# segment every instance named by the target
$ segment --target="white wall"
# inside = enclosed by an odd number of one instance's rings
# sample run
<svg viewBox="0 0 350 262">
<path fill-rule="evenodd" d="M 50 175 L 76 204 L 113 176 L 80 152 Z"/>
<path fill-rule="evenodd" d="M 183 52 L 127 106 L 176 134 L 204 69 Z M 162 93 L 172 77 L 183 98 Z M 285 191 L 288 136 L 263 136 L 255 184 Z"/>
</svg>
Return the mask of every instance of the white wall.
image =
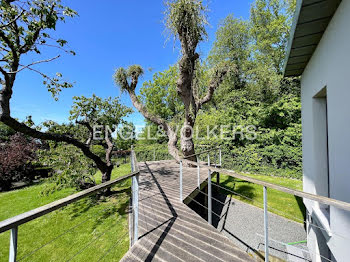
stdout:
<svg viewBox="0 0 350 262">
<path fill-rule="evenodd" d="M 303 156 L 304 190 L 311 193 L 325 194 L 324 170 L 325 166 L 319 155 L 321 150 L 317 145 L 318 138 L 322 136 L 318 130 L 316 118 L 318 107 L 314 97 L 322 88 L 327 87 L 328 123 L 329 158 L 330 188 L 330 197 L 339 200 L 350 202 L 350 0 L 343 0 L 335 14 L 302 76 L 302 114 L 303 136 Z M 344 212 L 331 207 L 330 214 L 330 227 L 333 235 L 326 241 L 337 261 L 350 261 L 350 212 Z M 312 214 L 312 209 L 315 204 L 310 201 L 305 201 L 308 211 Z M 310 243 L 313 243 L 316 233 L 310 233 Z M 338 234 L 346 237 L 347 239 L 338 236 Z"/>
</svg>

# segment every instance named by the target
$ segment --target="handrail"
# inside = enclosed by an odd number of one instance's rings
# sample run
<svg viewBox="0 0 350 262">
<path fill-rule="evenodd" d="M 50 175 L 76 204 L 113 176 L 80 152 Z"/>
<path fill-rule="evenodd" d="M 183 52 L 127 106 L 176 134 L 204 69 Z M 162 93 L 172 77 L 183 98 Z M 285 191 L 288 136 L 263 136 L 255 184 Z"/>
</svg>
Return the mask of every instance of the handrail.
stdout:
<svg viewBox="0 0 350 262">
<path fill-rule="evenodd" d="M 4 232 L 11 229 L 35 219 L 52 212 L 60 208 L 77 201 L 83 198 L 93 194 L 110 187 L 120 182 L 139 174 L 139 170 L 138 170 L 129 174 L 113 180 L 95 186 L 62 199 L 53 202 L 38 208 L 29 211 L 21 214 L 0 222 L 0 233 Z"/>
<path fill-rule="evenodd" d="M 264 187 L 273 189 L 290 194 L 300 197 L 308 199 L 313 200 L 326 205 L 330 205 L 350 212 L 350 203 L 330 198 L 309 193 L 297 190 L 295 190 L 285 187 L 267 182 L 246 176 L 238 174 L 234 171 L 216 167 L 204 165 L 193 161 L 187 160 L 191 164 L 209 169 L 212 171 L 220 172 L 235 178 L 241 179 L 245 181 L 252 182 L 252 183 L 260 185 Z"/>
<path fill-rule="evenodd" d="M 137 159 L 136 154 L 134 150 L 131 150 L 132 157 L 134 160 L 135 167 L 134 165 L 134 167 L 136 172 L 139 172 L 139 168 Z"/>
<path fill-rule="evenodd" d="M 181 159 L 185 159 L 184 160 L 191 157 L 203 154 L 210 152 L 214 150 L 218 150 L 221 148 L 219 147 L 215 147 L 210 149 L 209 150 L 203 151 L 199 153 L 194 154 L 187 156 L 182 157 Z"/>
</svg>

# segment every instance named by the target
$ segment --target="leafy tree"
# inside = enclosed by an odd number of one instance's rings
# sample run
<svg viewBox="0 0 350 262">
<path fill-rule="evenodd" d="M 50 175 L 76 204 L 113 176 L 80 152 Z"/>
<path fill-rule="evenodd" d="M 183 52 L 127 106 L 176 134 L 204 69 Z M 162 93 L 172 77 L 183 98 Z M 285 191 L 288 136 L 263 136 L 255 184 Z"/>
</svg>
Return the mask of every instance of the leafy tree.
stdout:
<svg viewBox="0 0 350 262">
<path fill-rule="evenodd" d="M 10 136 L 15 134 L 15 131 L 6 125 L 1 122 L 0 123 L 0 143 L 3 142 L 8 141 L 10 138 Z"/>
<path fill-rule="evenodd" d="M 43 193 L 47 194 L 60 189 L 68 187 L 72 187 L 78 189 L 78 190 L 85 189 L 90 186 L 95 185 L 94 175 L 96 171 L 92 161 L 83 155 L 81 151 L 75 147 L 71 145 L 49 141 L 48 144 L 48 149 L 40 150 L 38 152 L 38 160 L 41 165 L 51 167 L 54 173 L 51 178 L 54 183 L 46 188 Z"/>
<path fill-rule="evenodd" d="M 36 158 L 36 150 L 39 146 L 31 139 L 27 139 L 23 134 L 18 133 L 9 137 L 9 141 L 0 145 L 0 191 L 10 189 L 12 182 L 19 181 L 26 179 L 31 180 L 33 179 L 34 169 L 33 165 L 29 162 Z"/>
<path fill-rule="evenodd" d="M 131 148 L 131 146 L 135 144 L 136 142 L 136 132 L 135 127 L 133 123 L 126 123 L 124 124 L 123 124 L 119 130 L 118 129 L 116 140 L 115 138 L 114 143 L 117 149 L 120 150 L 127 150 Z"/>
<path fill-rule="evenodd" d="M 64 22 L 67 17 L 74 17 L 77 13 L 68 7 L 62 5 L 60 0 L 42 0 L 30 1 L 8 0 L 0 0 L 0 14 L 1 18 L 0 27 L 0 47 L 1 51 L 0 66 L 0 73 L 3 75 L 0 78 L 1 87 L 0 92 L 0 121 L 15 130 L 29 136 L 43 140 L 51 140 L 57 142 L 64 142 L 80 149 L 85 156 L 92 160 L 103 175 L 105 181 L 109 179 L 111 171 L 113 167 L 110 162 L 108 157 L 104 160 L 92 151 L 89 144 L 64 133 L 49 132 L 43 132 L 35 128 L 31 127 L 31 123 L 21 123 L 11 116 L 10 106 L 10 102 L 14 89 L 17 74 L 24 70 L 29 70 L 42 76 L 43 78 L 43 83 L 51 94 L 57 101 L 59 92 L 63 89 L 72 87 L 72 84 L 62 79 L 62 74 L 58 73 L 54 76 L 50 76 L 36 69 L 34 66 L 41 63 L 47 63 L 57 59 L 61 56 L 60 55 L 27 64 L 22 64 L 22 57 L 31 54 L 41 54 L 43 47 L 53 47 L 68 53 L 75 54 L 74 51 L 66 50 L 65 48 L 67 41 L 63 39 L 55 39 L 49 33 L 54 30 L 59 22 Z M 76 104 L 77 108 L 79 107 L 89 113 L 88 117 L 101 117 L 87 110 L 94 108 L 93 104 L 85 108 L 83 101 L 76 101 L 77 103 L 81 102 L 81 105 Z M 94 121 L 102 121 L 101 123 L 109 123 L 110 119 L 106 115 L 100 119 L 90 118 Z M 72 116 L 76 121 L 83 121 L 82 117 L 86 115 L 80 115 L 75 111 Z M 113 101 L 109 101 L 108 106 L 112 107 L 116 106 Z M 107 148 L 106 155 L 111 147 L 106 140 Z M 116 109 L 108 109 L 118 116 Z"/>
<path fill-rule="evenodd" d="M 252 4 L 250 20 L 235 19 L 232 15 L 224 19 L 217 32 L 216 39 L 209 56 L 209 64 L 214 65 L 222 60 L 238 61 L 237 75 L 225 82 L 214 96 L 215 109 L 206 111 L 201 117 L 201 123 L 212 123 L 217 121 L 224 125 L 255 125 L 257 129 L 257 139 L 252 141 L 248 140 L 235 139 L 231 133 L 231 141 L 216 141 L 226 145 L 222 148 L 232 157 L 226 163 L 231 162 L 230 167 L 247 171 L 270 173 L 279 168 L 279 173 L 285 174 L 283 170 L 293 170 L 287 175 L 300 176 L 301 162 L 300 84 L 298 78 L 283 79 L 282 68 L 291 20 L 295 5 L 295 1 L 279 0 L 257 0 Z M 213 142 L 207 139 L 208 144 Z"/>
<path fill-rule="evenodd" d="M 91 151 L 100 156 L 105 158 L 107 168 L 107 172 L 102 173 L 102 183 L 110 180 L 111 173 L 113 166 L 111 159 L 114 146 L 112 135 L 117 129 L 120 124 L 127 123 L 122 119 L 132 112 L 131 109 L 121 104 L 118 98 L 112 98 L 110 97 L 103 99 L 95 95 L 90 98 L 83 96 L 73 98 L 74 100 L 69 119 L 85 129 L 83 134 L 79 134 L 82 138 L 85 134 L 85 145 L 91 149 Z M 105 153 L 103 157 L 98 152 L 97 145 L 104 147 Z M 95 145 L 95 149 L 91 146 Z"/>
<path fill-rule="evenodd" d="M 198 44 L 208 36 L 205 28 L 207 24 L 206 14 L 207 10 L 202 1 L 196 0 L 175 0 L 166 2 L 167 8 L 165 15 L 165 21 L 166 27 L 175 40 L 179 40 L 181 47 L 181 53 L 182 57 L 178 63 L 178 75 L 176 83 L 176 91 L 184 107 L 183 126 L 181 133 L 181 151 L 184 156 L 189 156 L 194 154 L 195 150 L 192 136 L 192 132 L 198 112 L 203 106 L 211 100 L 216 89 L 221 85 L 230 69 L 235 68 L 224 62 L 215 66 L 210 73 L 210 80 L 205 94 L 201 97 L 199 96 L 198 83 L 196 80 L 196 70 L 199 64 L 199 55 L 196 51 Z M 143 73 L 143 69 L 138 65 L 133 65 L 127 69 L 121 68 L 117 69 L 115 75 L 115 80 L 118 86 L 124 91 L 128 92 L 133 104 L 144 117 L 158 126 L 162 127 L 167 135 L 168 139 L 168 149 L 170 154 L 178 161 L 180 152 L 177 147 L 178 135 L 176 131 L 169 121 L 163 116 L 170 112 L 156 112 L 145 105 L 140 100 L 136 95 L 135 91 L 139 78 Z M 164 102 L 158 101 L 157 105 L 164 109 Z M 196 161 L 194 156 L 189 159 Z M 160 109 L 156 107 L 152 109 Z"/>
<path fill-rule="evenodd" d="M 222 61 L 230 61 L 236 65 L 236 69 L 234 73 L 235 74 L 231 74 L 230 84 L 232 88 L 238 89 L 243 88 L 246 82 L 246 72 L 248 65 L 247 63 L 250 56 L 250 44 L 249 23 L 240 19 L 236 18 L 232 15 L 230 15 L 222 21 L 216 33 L 216 40 L 214 43 L 209 55 L 208 60 L 211 66 L 214 66 Z M 228 90 L 225 90 L 226 95 Z"/>
</svg>

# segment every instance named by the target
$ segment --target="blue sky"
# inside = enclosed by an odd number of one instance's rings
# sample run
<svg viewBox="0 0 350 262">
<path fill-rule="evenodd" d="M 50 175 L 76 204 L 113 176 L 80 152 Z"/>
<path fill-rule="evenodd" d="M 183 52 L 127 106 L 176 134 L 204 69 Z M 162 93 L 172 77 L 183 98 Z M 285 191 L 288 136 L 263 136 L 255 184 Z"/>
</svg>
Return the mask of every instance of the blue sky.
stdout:
<svg viewBox="0 0 350 262">
<path fill-rule="evenodd" d="M 42 84 L 41 77 L 30 71 L 22 71 L 17 78 L 11 103 L 12 116 L 22 119 L 31 114 L 36 125 L 46 120 L 53 120 L 60 123 L 68 121 L 69 111 L 72 104 L 72 97 L 83 95 L 89 97 L 94 93 L 100 97 L 120 96 L 123 104 L 132 107 L 132 104 L 127 94 L 121 94 L 119 90 L 114 84 L 112 76 L 115 69 L 121 66 L 126 67 L 132 64 L 140 64 L 145 69 L 152 68 L 152 72 L 147 71 L 139 84 L 138 90 L 144 81 L 151 79 L 153 73 L 166 69 L 179 59 L 179 49 L 175 48 L 172 40 L 167 42 L 164 34 L 163 15 L 164 8 L 163 0 L 135 0 L 131 1 L 121 0 L 106 0 L 100 1 L 82 0 L 66 1 L 64 2 L 79 13 L 78 17 L 67 20 L 65 24 L 60 24 L 52 35 L 69 41 L 69 49 L 73 49 L 78 55 L 74 56 L 64 54 L 59 60 L 38 66 L 37 69 L 49 74 L 62 73 L 66 79 L 74 83 L 74 87 L 62 91 L 58 102 L 54 101 L 50 94 Z M 251 0 L 212 0 L 209 4 L 209 21 L 210 25 L 208 28 L 209 40 L 201 44 L 199 50 L 202 57 L 206 56 L 215 38 L 215 32 L 221 20 L 231 13 L 238 17 L 248 18 Z M 144 125 L 144 118 L 136 110 L 129 118 L 135 125 L 140 126 Z M 60 53 L 54 49 L 45 49 L 40 59 L 53 57 Z M 33 61 L 39 57 L 27 56 L 22 63 Z"/>
</svg>

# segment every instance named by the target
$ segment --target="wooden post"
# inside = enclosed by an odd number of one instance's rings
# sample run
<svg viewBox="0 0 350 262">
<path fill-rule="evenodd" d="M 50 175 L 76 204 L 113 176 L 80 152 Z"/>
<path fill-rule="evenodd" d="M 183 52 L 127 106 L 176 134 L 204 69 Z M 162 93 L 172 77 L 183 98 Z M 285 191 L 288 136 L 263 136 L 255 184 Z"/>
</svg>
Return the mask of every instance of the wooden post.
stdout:
<svg viewBox="0 0 350 262">
<path fill-rule="evenodd" d="M 17 252 L 17 247 L 18 231 L 18 227 L 15 227 L 11 229 L 10 242 L 9 258 L 9 262 L 16 262 Z"/>
</svg>

